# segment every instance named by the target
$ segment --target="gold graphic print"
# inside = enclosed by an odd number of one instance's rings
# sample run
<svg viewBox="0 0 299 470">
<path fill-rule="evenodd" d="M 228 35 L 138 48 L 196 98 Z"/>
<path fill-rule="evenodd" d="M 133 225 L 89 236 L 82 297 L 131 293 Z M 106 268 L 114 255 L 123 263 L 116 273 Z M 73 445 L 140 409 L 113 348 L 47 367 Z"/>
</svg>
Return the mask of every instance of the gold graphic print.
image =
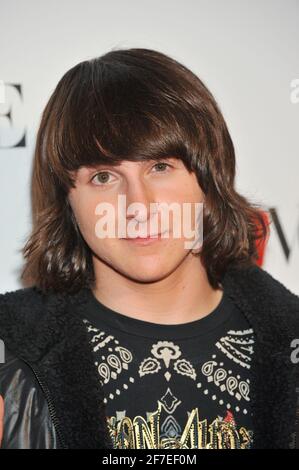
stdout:
<svg viewBox="0 0 299 470">
<path fill-rule="evenodd" d="M 158 401 L 158 409 L 150 415 L 148 422 L 141 416 L 136 416 L 132 419 L 128 417 L 124 417 L 119 420 L 114 416 L 107 418 L 108 429 L 113 443 L 113 447 L 117 449 L 161 449 L 165 448 L 200 449 L 246 449 L 251 447 L 252 443 L 252 431 L 242 427 L 238 428 L 232 413 L 228 410 L 225 418 L 218 417 L 209 424 L 206 419 L 200 421 L 198 408 L 194 408 L 190 413 L 181 436 L 173 438 L 160 438 L 160 425 L 161 405 Z"/>
<path fill-rule="evenodd" d="M 196 380 L 196 371 L 190 362 L 184 358 L 181 358 L 182 354 L 179 346 L 170 341 L 159 341 L 153 345 L 151 350 L 152 356 L 145 358 L 139 366 L 139 376 L 144 377 L 145 375 L 158 373 L 162 368 L 163 363 L 166 369 L 163 375 L 168 382 L 171 380 L 173 371 L 178 374 L 186 376 L 193 380 Z"/>
</svg>

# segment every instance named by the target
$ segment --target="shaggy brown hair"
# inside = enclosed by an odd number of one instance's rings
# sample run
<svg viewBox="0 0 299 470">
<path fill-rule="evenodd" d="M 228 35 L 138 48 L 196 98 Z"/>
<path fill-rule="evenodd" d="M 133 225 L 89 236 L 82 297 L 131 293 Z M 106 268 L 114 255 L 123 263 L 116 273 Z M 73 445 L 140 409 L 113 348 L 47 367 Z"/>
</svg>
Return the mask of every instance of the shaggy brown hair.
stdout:
<svg viewBox="0 0 299 470">
<path fill-rule="evenodd" d="M 84 286 L 91 286 L 94 281 L 94 276 L 91 251 L 81 234 L 69 204 L 67 196 L 69 189 L 75 185 L 70 173 L 80 167 L 103 163 L 119 164 L 123 160 L 137 161 L 151 159 L 155 161 L 170 156 L 178 156 L 188 170 L 196 172 L 198 182 L 205 195 L 203 219 L 203 245 L 200 253 L 210 284 L 217 289 L 228 265 L 249 266 L 257 261 L 257 240 L 264 242 L 268 236 L 267 226 L 258 205 L 251 203 L 234 189 L 235 169 L 235 155 L 233 143 L 221 112 L 211 93 L 200 79 L 181 63 L 158 51 L 140 48 L 114 50 L 94 59 L 81 62 L 66 72 L 57 85 L 43 112 L 36 142 L 32 180 L 32 197 L 33 229 L 22 251 L 26 262 L 21 277 L 44 290 L 75 291 Z"/>
</svg>

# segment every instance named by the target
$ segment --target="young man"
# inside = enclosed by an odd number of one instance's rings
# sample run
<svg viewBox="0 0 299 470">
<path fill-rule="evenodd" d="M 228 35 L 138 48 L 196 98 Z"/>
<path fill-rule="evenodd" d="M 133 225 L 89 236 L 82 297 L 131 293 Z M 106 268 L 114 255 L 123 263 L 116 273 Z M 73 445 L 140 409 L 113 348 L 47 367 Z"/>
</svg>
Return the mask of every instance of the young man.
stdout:
<svg viewBox="0 0 299 470">
<path fill-rule="evenodd" d="M 62 77 L 44 110 L 37 138 L 33 172 L 33 230 L 24 248 L 25 266 L 23 277 L 31 286 L 0 295 L 0 335 L 5 345 L 5 362 L 0 365 L 0 393 L 4 400 L 2 448 L 279 448 L 296 447 L 296 412 L 298 369 L 291 357 L 291 341 L 299 337 L 299 298 L 256 264 L 258 243 L 266 241 L 267 229 L 261 211 L 235 190 L 235 157 L 233 144 L 223 117 L 213 97 L 201 80 L 179 62 L 157 51 L 136 48 L 112 51 L 96 59 L 79 63 Z M 163 207 L 203 207 L 203 244 L 186 244 L 189 238 L 184 231 L 177 237 L 175 227 L 188 223 L 193 231 L 198 229 L 197 212 L 191 211 L 182 221 L 174 211 L 170 212 L 167 230 L 163 224 Z M 99 236 L 107 227 L 117 229 L 126 228 L 106 237 Z M 153 230 L 150 224 L 155 214 L 157 224 Z M 106 226 L 100 220 L 106 209 Z"/>
</svg>

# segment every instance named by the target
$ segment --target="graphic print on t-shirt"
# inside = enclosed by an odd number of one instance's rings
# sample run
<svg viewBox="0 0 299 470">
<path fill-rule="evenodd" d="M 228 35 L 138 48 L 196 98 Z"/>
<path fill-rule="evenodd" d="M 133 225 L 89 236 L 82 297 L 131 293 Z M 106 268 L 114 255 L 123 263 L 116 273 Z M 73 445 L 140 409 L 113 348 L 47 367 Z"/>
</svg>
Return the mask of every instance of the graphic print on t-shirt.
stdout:
<svg viewBox="0 0 299 470">
<path fill-rule="evenodd" d="M 190 448 L 251 448 L 253 439 L 250 403 L 250 367 L 254 349 L 254 334 L 244 318 L 227 297 L 223 296 L 222 300 L 216 309 L 204 318 L 189 323 L 176 325 L 160 325 L 131 318 L 109 309 L 93 298 L 84 320 L 94 355 L 95 363 L 104 392 L 108 427 L 114 448 Z"/>
</svg>

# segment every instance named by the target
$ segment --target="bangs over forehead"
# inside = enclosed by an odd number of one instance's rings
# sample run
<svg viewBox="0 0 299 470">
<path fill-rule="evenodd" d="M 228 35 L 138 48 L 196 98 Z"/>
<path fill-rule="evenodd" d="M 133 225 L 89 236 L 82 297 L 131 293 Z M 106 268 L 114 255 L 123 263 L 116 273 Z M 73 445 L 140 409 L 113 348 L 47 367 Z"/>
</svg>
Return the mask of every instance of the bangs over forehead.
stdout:
<svg viewBox="0 0 299 470">
<path fill-rule="evenodd" d="M 215 140 L 213 136 L 219 128 L 214 121 L 213 113 L 217 115 L 217 106 L 209 92 L 200 80 L 188 69 L 171 58 L 164 55 L 161 61 L 161 53 L 146 49 L 139 49 L 136 55 L 135 49 L 111 51 L 100 57 L 80 63 L 68 71 L 60 80 L 45 110 L 48 115 L 43 131 L 43 159 L 66 190 L 73 185 L 70 173 L 82 166 L 93 166 L 99 164 L 117 165 L 124 160 L 138 161 L 151 159 L 156 160 L 170 156 L 181 159 L 189 171 L 201 169 L 201 185 L 205 191 L 204 169 L 203 160 L 212 153 Z"/>
</svg>

